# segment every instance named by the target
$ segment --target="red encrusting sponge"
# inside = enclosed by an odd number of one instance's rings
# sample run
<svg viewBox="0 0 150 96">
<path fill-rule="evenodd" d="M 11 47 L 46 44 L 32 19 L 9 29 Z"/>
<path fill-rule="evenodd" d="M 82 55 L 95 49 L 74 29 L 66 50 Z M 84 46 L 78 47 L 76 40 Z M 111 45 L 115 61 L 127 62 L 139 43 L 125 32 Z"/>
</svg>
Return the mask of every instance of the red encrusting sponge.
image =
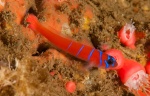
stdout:
<svg viewBox="0 0 150 96">
<path fill-rule="evenodd" d="M 75 82 L 71 81 L 68 81 L 65 85 L 66 90 L 70 93 L 71 93 L 75 92 L 76 88 L 76 86 Z"/>
<path fill-rule="evenodd" d="M 147 74 L 149 74 L 150 76 L 150 61 L 148 61 L 145 67 Z"/>
</svg>

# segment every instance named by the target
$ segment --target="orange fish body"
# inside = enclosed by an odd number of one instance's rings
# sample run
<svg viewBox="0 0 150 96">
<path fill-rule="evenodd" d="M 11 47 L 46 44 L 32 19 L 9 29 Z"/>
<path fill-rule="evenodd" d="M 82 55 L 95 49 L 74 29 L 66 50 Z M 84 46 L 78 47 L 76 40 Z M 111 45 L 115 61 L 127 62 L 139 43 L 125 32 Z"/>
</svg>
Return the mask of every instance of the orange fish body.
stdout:
<svg viewBox="0 0 150 96">
<path fill-rule="evenodd" d="M 37 17 L 33 16 L 35 15 L 30 14 L 30 16 L 29 14 L 26 20 L 29 24 L 29 26 L 28 27 L 32 29 L 32 30 L 40 33 L 45 37 L 54 45 L 64 51 L 80 59 L 85 61 L 90 62 L 95 66 L 103 68 L 107 68 L 112 69 L 110 68 L 114 69 L 115 65 L 116 67 L 117 65 L 115 58 L 111 56 L 106 54 L 101 51 L 90 46 L 85 45 L 81 43 L 74 41 L 68 38 L 66 38 L 57 34 L 56 30 L 50 27 L 49 29 L 48 29 L 41 25 L 37 18 Z M 56 33 L 53 33 L 55 32 L 56 32 Z"/>
</svg>

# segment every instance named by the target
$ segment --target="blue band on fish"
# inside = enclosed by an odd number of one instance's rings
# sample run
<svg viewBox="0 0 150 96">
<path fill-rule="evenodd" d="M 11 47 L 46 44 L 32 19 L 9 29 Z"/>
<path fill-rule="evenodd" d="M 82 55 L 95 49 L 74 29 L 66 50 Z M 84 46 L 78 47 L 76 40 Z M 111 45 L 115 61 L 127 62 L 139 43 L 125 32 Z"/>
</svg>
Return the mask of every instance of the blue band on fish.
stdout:
<svg viewBox="0 0 150 96">
<path fill-rule="evenodd" d="M 84 47 L 84 46 L 83 44 L 76 55 L 77 56 L 78 56 Z"/>
</svg>

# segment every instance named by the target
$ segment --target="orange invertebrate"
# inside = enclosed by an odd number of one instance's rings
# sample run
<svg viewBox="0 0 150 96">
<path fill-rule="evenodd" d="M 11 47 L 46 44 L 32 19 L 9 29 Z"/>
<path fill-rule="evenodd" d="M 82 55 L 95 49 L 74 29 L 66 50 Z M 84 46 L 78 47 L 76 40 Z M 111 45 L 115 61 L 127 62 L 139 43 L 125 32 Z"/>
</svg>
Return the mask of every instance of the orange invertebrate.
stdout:
<svg viewBox="0 0 150 96">
<path fill-rule="evenodd" d="M 150 78 L 148 74 L 146 74 L 145 69 L 142 65 L 137 62 L 133 60 L 126 59 L 125 62 L 124 66 L 120 69 L 118 70 L 118 74 L 121 80 L 124 84 L 124 85 L 128 87 L 130 91 L 132 91 L 136 96 L 140 95 L 138 96 L 149 96 L 150 92 Z"/>
</svg>

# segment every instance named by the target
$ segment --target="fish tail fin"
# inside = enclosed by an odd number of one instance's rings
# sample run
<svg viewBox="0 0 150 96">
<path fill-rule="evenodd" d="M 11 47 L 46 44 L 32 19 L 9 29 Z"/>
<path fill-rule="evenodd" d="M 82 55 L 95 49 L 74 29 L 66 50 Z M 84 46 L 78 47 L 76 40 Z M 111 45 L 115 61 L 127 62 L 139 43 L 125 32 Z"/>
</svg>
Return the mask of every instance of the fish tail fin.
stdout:
<svg viewBox="0 0 150 96">
<path fill-rule="evenodd" d="M 28 28 L 30 28 L 35 31 L 36 31 L 38 23 L 38 20 L 36 16 L 32 14 L 29 14 L 26 19 L 26 21 L 28 24 Z"/>
</svg>

